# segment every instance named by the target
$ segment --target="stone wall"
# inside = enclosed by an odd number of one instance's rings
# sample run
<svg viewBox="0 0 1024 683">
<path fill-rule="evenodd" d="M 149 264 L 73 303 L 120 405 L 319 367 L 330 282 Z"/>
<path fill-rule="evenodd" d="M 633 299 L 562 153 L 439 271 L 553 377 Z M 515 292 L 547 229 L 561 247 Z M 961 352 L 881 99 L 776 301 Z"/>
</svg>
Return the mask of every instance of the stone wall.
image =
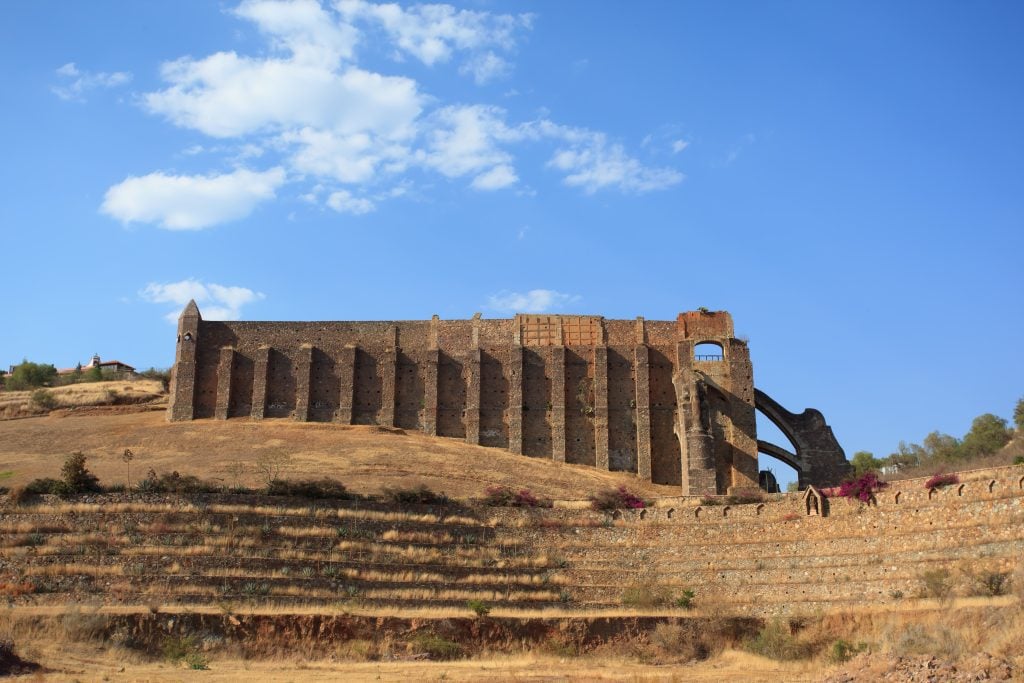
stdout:
<svg viewBox="0 0 1024 683">
<path fill-rule="evenodd" d="M 273 418 L 400 427 L 556 461 L 630 472 L 656 483 L 681 486 L 685 494 L 712 494 L 757 486 L 757 459 L 752 372 L 747 345 L 733 336 L 732 318 L 727 312 L 684 312 L 675 321 L 609 320 L 596 316 L 524 315 L 503 319 L 352 322 L 204 322 L 193 301 L 180 316 L 169 420 L 249 418 L 255 420 Z M 694 357 L 695 345 L 710 342 L 722 351 L 712 357 Z"/>
</svg>

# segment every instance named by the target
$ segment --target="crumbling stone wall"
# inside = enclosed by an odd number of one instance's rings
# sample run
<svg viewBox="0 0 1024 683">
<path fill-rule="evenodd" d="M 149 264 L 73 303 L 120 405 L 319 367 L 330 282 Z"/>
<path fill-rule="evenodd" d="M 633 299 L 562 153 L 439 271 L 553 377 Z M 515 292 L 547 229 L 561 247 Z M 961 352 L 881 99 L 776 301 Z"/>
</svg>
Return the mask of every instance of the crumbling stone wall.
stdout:
<svg viewBox="0 0 1024 683">
<path fill-rule="evenodd" d="M 204 322 L 195 303 L 190 303 L 180 317 L 169 419 L 289 418 L 297 420 L 393 426 L 500 448 L 528 456 L 630 472 L 654 482 L 681 486 L 684 492 L 699 495 L 758 486 L 752 371 L 746 344 L 734 337 L 731 316 L 725 312 L 696 311 L 680 314 L 676 321 L 609 320 L 596 316 L 522 315 L 500 320 L 456 320 L 349 322 Z M 694 347 L 711 341 L 723 351 L 714 358 L 694 358 Z"/>
</svg>

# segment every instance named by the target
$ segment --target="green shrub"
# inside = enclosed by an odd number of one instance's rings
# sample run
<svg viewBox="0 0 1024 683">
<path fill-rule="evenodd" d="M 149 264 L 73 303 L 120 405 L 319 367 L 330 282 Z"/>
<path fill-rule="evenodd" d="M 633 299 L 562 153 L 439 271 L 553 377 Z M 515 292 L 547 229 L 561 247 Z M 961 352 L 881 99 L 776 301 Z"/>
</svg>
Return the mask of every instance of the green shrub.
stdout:
<svg viewBox="0 0 1024 683">
<path fill-rule="evenodd" d="M 397 504 L 447 504 L 451 502 L 449 498 L 443 493 L 437 493 L 422 484 L 412 488 L 384 488 L 384 496 L 389 502 Z"/>
<path fill-rule="evenodd" d="M 457 643 L 432 633 L 419 633 L 412 640 L 412 645 L 417 652 L 427 654 L 433 659 L 444 660 L 449 660 L 459 658 L 462 654 L 462 647 Z"/>
<path fill-rule="evenodd" d="M 313 499 L 348 499 L 352 497 L 341 482 L 330 478 L 325 477 L 320 479 L 295 480 L 287 479 L 276 479 L 270 482 L 267 488 L 267 494 L 275 496 L 289 496 Z"/>
<path fill-rule="evenodd" d="M 490 608 L 481 600 L 472 599 L 467 601 L 467 608 L 471 610 L 476 616 L 481 617 L 487 616 L 490 612 Z"/>
<path fill-rule="evenodd" d="M 744 646 L 749 652 L 772 659 L 783 661 L 801 659 L 809 657 L 812 651 L 808 644 L 799 642 L 792 634 L 789 624 L 780 618 L 776 617 L 764 625 L 757 635 L 747 641 Z"/>
<path fill-rule="evenodd" d="M 689 609 L 693 608 L 693 600 L 695 596 L 695 591 L 686 588 L 679 597 L 677 597 L 674 603 L 676 607 L 684 609 Z"/>
<path fill-rule="evenodd" d="M 163 659 L 171 663 L 177 663 L 184 660 L 192 669 L 206 669 L 206 659 L 199 653 L 194 637 L 190 636 L 166 636 L 162 642 L 161 649 Z M 201 661 L 202 666 L 193 666 L 193 662 L 199 663 Z"/>
<path fill-rule="evenodd" d="M 97 477 L 86 468 L 86 456 L 81 452 L 75 452 L 66 459 L 60 471 L 64 486 L 64 493 L 69 495 L 98 492 L 102 490 Z"/>
<path fill-rule="evenodd" d="M 834 663 L 842 663 L 846 662 L 858 654 L 865 651 L 868 647 L 867 643 L 860 642 L 855 645 L 843 639 L 839 639 L 832 646 L 829 653 L 829 659 Z"/>
<path fill-rule="evenodd" d="M 38 478 L 28 483 L 24 488 L 24 492 L 29 495 L 50 494 L 64 494 L 64 483 L 60 480 L 52 478 Z"/>
<path fill-rule="evenodd" d="M 47 410 L 52 410 L 56 408 L 58 404 L 56 397 L 54 396 L 52 392 L 46 389 L 36 389 L 31 396 L 31 402 L 38 407 Z"/>
</svg>

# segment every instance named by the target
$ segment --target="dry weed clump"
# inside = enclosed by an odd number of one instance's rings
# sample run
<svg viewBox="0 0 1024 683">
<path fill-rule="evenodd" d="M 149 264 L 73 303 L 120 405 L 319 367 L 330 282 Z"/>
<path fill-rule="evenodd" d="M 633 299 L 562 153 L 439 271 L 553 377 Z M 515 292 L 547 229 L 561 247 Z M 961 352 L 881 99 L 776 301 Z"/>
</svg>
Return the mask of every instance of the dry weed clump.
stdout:
<svg viewBox="0 0 1024 683">
<path fill-rule="evenodd" d="M 763 626 L 761 630 L 744 644 L 746 650 L 755 654 L 775 660 L 786 661 L 810 658 L 813 653 L 813 648 L 811 644 L 796 637 L 789 622 L 779 617 L 775 617 Z"/>
<path fill-rule="evenodd" d="M 964 652 L 965 645 L 963 636 L 952 628 L 938 624 L 930 624 L 910 623 L 890 629 L 883 636 L 883 645 L 886 650 L 897 656 L 904 657 L 914 655 L 928 655 L 941 657 L 953 660 L 959 659 Z"/>
</svg>

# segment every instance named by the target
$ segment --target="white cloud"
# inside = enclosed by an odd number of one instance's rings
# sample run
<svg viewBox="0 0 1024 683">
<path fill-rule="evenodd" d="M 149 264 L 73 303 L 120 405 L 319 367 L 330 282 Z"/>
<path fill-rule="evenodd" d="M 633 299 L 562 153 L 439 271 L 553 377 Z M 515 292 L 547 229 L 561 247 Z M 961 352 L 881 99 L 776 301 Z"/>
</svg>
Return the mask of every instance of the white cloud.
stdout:
<svg viewBox="0 0 1024 683">
<path fill-rule="evenodd" d="M 510 172 L 511 155 L 499 147 L 499 143 L 516 141 L 522 139 L 522 133 L 507 126 L 504 122 L 504 110 L 494 106 L 475 105 L 445 107 L 435 113 L 428 125 L 431 129 L 427 151 L 422 157 L 423 161 L 446 176 L 453 177 L 495 169 L 503 166 Z"/>
<path fill-rule="evenodd" d="M 524 293 L 503 291 L 488 298 L 487 308 L 493 311 L 510 314 L 519 313 L 541 313 L 560 308 L 580 300 L 580 296 L 544 289 L 534 289 Z"/>
<path fill-rule="evenodd" d="M 335 22 L 316 0 L 246 0 L 233 12 L 239 17 L 253 21 L 261 31 L 272 37 L 276 49 L 292 53 L 296 62 L 308 64 L 317 64 L 330 69 L 341 60 L 351 59 L 359 36 L 357 30 L 349 24 Z"/>
<path fill-rule="evenodd" d="M 129 72 L 112 72 L 114 73 L 80 71 L 74 63 L 69 62 L 54 71 L 61 79 L 61 84 L 51 87 L 51 91 L 61 99 L 69 101 L 85 101 L 85 95 L 88 91 L 99 88 L 112 88 L 126 84 L 131 81 L 133 75 Z"/>
<path fill-rule="evenodd" d="M 380 26 L 400 50 L 415 57 L 428 66 L 449 61 L 454 51 L 468 51 L 471 55 L 470 62 L 482 63 L 479 73 L 484 74 L 484 81 L 506 72 L 507 65 L 489 49 L 494 48 L 509 51 L 515 47 L 517 31 L 531 29 L 533 18 L 531 14 L 501 15 L 469 10 L 459 10 L 448 4 L 425 4 L 404 8 L 396 4 L 376 4 L 360 0 L 336 0 L 335 7 L 344 19 L 351 22 L 362 21 Z M 478 67 L 471 67 L 466 71 L 479 81 Z M 502 61 L 502 67 L 498 68 L 498 60 Z"/>
<path fill-rule="evenodd" d="M 511 70 L 511 65 L 504 59 L 490 51 L 471 59 L 460 67 L 459 72 L 465 75 L 472 75 L 478 86 L 507 75 Z"/>
<path fill-rule="evenodd" d="M 520 33 L 530 29 L 533 17 L 457 9 L 448 4 L 426 4 L 407 7 L 356 0 L 244 0 L 230 14 L 253 24 L 268 43 L 265 52 L 248 55 L 225 50 L 201 57 L 184 56 L 161 65 L 164 87 L 140 96 L 142 107 L 174 124 L 225 141 L 193 145 L 180 154 L 215 158 L 224 167 L 240 167 L 232 173 L 180 176 L 159 172 L 127 179 L 109 189 L 101 210 L 119 220 L 157 223 L 169 229 L 198 229 L 247 216 L 259 202 L 272 200 L 285 179 L 302 185 L 295 194 L 304 200 L 345 213 L 365 214 L 396 195 L 381 188 L 408 187 L 410 168 L 437 172 L 448 178 L 463 178 L 474 190 L 489 191 L 521 184 L 516 152 L 526 143 L 544 144 L 551 155 L 547 167 L 563 173 L 565 183 L 589 194 L 606 189 L 635 193 L 670 187 L 684 178 L 677 170 L 647 166 L 600 132 L 557 124 L 543 115 L 535 121 L 509 123 L 505 109 L 487 104 L 448 104 L 426 95 L 411 77 L 375 73 L 358 66 L 359 49 L 381 42 L 430 66 L 457 61 L 458 69 L 482 84 L 508 73 Z M 78 79 L 83 76 L 72 63 L 60 68 L 60 78 Z M 272 170 L 261 173 L 244 170 L 258 156 Z"/>
<path fill-rule="evenodd" d="M 234 286 L 225 286 L 212 283 L 206 284 L 192 278 L 177 282 L 167 283 L 149 283 L 138 295 L 147 302 L 161 304 L 168 303 L 176 305 L 176 309 L 167 313 L 164 317 L 171 322 L 176 322 L 180 314 L 180 310 L 191 300 L 195 300 L 204 319 L 213 320 L 240 320 L 242 306 L 265 298 L 264 294 L 244 287 Z"/>
<path fill-rule="evenodd" d="M 366 131 L 393 138 L 409 136 L 413 121 L 420 115 L 422 99 L 413 80 L 404 77 L 384 76 L 353 67 L 338 72 L 318 64 L 303 63 L 296 59 L 255 59 L 239 56 L 232 52 L 220 52 L 198 61 L 187 57 L 163 64 L 162 75 L 171 87 L 144 96 L 145 106 L 152 112 L 164 115 L 178 126 L 195 129 L 213 137 L 235 137 L 253 133 L 308 126 L 350 134 Z"/>
<path fill-rule="evenodd" d="M 677 154 L 685 150 L 689 146 L 689 142 L 681 139 L 677 139 L 672 142 L 672 150 L 673 154 Z"/>
<path fill-rule="evenodd" d="M 285 171 L 278 167 L 262 172 L 257 172 L 241 169 L 222 175 L 175 176 L 158 172 L 140 177 L 130 177 L 108 190 L 101 208 L 102 212 L 124 223 L 136 222 L 159 223 L 161 227 L 173 230 L 196 230 L 248 216 L 258 203 L 274 198 L 276 190 L 285 180 Z"/>
<path fill-rule="evenodd" d="M 375 205 L 371 200 L 354 196 L 349 192 L 345 190 L 342 190 L 331 193 L 326 202 L 331 208 L 340 213 L 349 213 L 355 215 L 361 215 L 369 213 L 375 210 Z"/>
<path fill-rule="evenodd" d="M 649 167 L 627 154 L 621 144 L 609 144 L 603 134 L 577 131 L 565 139 L 573 143 L 570 147 L 557 150 L 548 165 L 566 173 L 564 184 L 571 186 L 580 187 L 589 195 L 602 189 L 613 187 L 622 191 L 640 193 L 667 188 L 682 181 L 685 177 L 675 169 Z"/>
<path fill-rule="evenodd" d="M 484 173 L 479 175 L 472 181 L 471 186 L 476 189 L 481 190 L 494 190 L 504 188 L 514 184 L 519 180 L 513 168 L 507 165 L 499 165 Z"/>
</svg>

